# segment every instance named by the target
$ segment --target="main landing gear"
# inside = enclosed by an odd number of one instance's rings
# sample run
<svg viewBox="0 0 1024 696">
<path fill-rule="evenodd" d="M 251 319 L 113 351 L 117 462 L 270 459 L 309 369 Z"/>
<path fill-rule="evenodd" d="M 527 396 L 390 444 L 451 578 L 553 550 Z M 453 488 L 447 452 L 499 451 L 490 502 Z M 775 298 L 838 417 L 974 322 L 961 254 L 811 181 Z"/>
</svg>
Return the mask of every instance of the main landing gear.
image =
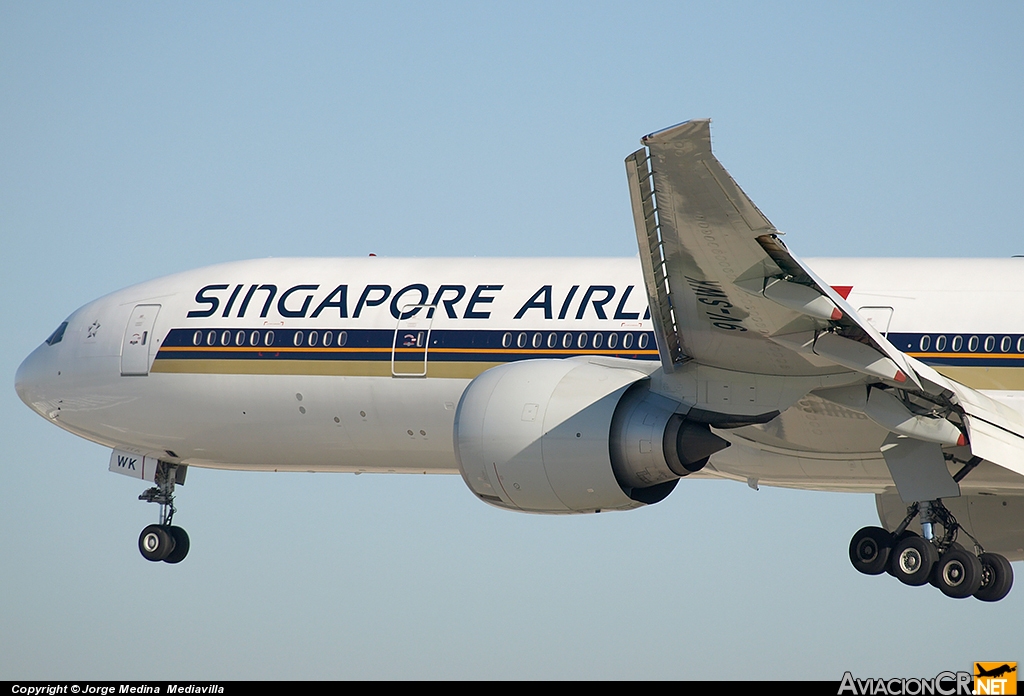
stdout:
<svg viewBox="0 0 1024 696">
<path fill-rule="evenodd" d="M 974 597 L 982 601 L 993 602 L 1003 599 L 1012 588 L 1013 574 L 1009 561 L 999 554 L 985 552 L 977 540 L 971 537 L 975 551 L 969 551 L 956 541 L 958 531 L 968 534 L 939 500 L 911 504 L 903 522 L 891 533 L 879 527 L 866 527 L 858 531 L 851 540 L 849 552 L 851 562 L 858 571 L 870 575 L 877 575 L 887 572 L 911 587 L 931 584 L 947 596 L 954 598 Z M 908 524 L 920 514 L 923 537 L 907 529 Z M 940 538 L 933 533 L 936 524 L 942 527 L 943 534 Z"/>
<path fill-rule="evenodd" d="M 165 462 L 159 462 L 155 478 L 155 486 L 147 490 L 139 496 L 140 500 L 160 504 L 159 524 L 150 525 L 143 529 L 138 541 L 139 549 L 144 558 L 151 561 L 162 561 L 173 564 L 179 563 L 187 556 L 189 549 L 189 537 L 183 528 L 171 525 L 176 509 L 173 505 L 175 483 L 184 483 L 185 467 L 172 465 Z"/>
</svg>

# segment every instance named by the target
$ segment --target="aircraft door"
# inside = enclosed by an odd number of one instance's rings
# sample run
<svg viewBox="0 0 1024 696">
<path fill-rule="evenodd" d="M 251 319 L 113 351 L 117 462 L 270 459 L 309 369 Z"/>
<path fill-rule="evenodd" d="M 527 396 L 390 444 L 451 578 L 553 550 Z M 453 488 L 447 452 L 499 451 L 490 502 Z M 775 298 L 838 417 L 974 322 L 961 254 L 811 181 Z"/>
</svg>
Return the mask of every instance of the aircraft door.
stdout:
<svg viewBox="0 0 1024 696">
<path fill-rule="evenodd" d="M 857 312 L 880 333 L 884 336 L 887 336 L 893 314 L 893 308 L 884 306 L 865 306 L 857 309 Z"/>
<path fill-rule="evenodd" d="M 160 305 L 150 304 L 141 304 L 135 306 L 127 325 L 123 340 L 121 352 L 121 376 L 148 376 L 150 363 L 150 347 L 153 341 L 153 330 Z"/>
<path fill-rule="evenodd" d="M 427 316 L 434 305 L 407 305 L 402 308 L 400 317 L 394 335 L 391 366 L 393 377 L 425 377 L 427 370 L 428 348 L 432 318 Z"/>
</svg>

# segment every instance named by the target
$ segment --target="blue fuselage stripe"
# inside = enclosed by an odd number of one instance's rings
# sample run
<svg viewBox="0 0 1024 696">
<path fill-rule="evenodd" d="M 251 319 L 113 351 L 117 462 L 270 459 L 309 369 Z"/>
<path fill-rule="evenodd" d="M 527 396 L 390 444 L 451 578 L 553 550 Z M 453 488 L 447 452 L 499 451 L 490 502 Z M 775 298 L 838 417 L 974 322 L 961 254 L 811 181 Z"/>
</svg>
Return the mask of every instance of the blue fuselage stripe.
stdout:
<svg viewBox="0 0 1024 696">
<path fill-rule="evenodd" d="M 363 329 L 206 328 L 202 329 L 172 329 L 165 339 L 156 358 L 180 360 L 262 360 L 269 359 L 351 361 L 418 361 L 427 353 L 431 362 L 508 362 L 529 359 L 595 354 L 642 360 L 659 360 L 653 333 L 645 331 L 525 331 L 435 329 L 431 331 L 412 329 L 396 334 L 395 330 Z"/>
</svg>

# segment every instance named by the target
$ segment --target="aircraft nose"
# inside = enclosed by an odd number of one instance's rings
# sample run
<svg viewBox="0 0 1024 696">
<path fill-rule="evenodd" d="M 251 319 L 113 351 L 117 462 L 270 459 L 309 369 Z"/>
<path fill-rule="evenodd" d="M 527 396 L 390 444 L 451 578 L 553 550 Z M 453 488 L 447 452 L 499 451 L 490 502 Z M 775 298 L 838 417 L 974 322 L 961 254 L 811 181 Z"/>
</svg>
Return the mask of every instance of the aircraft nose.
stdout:
<svg viewBox="0 0 1024 696">
<path fill-rule="evenodd" d="M 48 391 L 47 386 L 53 382 L 57 375 L 52 356 L 46 353 L 53 347 L 43 344 L 27 356 L 18 368 L 15 377 L 15 388 L 18 395 L 25 404 L 42 415 L 46 415 L 47 409 L 46 400 Z"/>
</svg>

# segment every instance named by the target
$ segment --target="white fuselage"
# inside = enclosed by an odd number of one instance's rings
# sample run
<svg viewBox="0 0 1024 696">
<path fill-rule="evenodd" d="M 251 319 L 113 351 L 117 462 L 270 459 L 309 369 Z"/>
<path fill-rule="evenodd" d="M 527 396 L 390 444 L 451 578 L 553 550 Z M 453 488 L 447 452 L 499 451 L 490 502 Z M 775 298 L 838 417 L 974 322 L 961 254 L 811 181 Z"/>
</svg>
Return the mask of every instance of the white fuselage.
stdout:
<svg viewBox="0 0 1024 696">
<path fill-rule="evenodd" d="M 647 374 L 660 368 L 638 259 L 364 259 L 266 259 L 219 265 L 162 278 L 121 290 L 83 306 L 69 317 L 61 339 L 41 346 L 24 361 L 17 375 L 18 393 L 32 408 L 64 429 L 107 446 L 193 466 L 254 470 L 458 473 L 451 437 L 456 408 L 468 383 L 486 369 L 506 362 L 533 358 L 601 355 L 636 361 Z M 1019 280 L 1024 260 L 864 259 L 817 259 L 811 263 L 826 281 L 849 292 L 849 301 L 901 350 L 935 366 L 942 373 L 1017 407 L 1024 391 L 1024 291 Z M 877 446 L 886 433 L 869 421 L 850 428 L 849 414 L 810 396 L 771 423 L 726 432 L 734 446 L 715 456 L 705 474 L 804 488 L 877 491 L 893 484 Z M 1021 490 L 1022 478 L 988 465 L 971 476 L 970 487 Z"/>
</svg>

